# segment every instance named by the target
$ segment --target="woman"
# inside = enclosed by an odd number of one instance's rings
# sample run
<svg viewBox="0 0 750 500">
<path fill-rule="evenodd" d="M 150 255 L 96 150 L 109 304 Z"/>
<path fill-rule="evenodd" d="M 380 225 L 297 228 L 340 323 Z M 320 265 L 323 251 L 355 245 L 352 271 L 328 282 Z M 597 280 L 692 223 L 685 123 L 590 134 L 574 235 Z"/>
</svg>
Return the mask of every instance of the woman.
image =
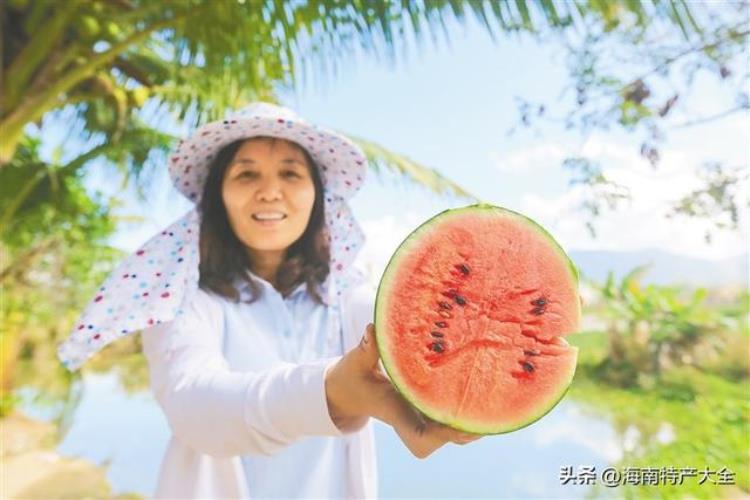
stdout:
<svg viewBox="0 0 750 500">
<path fill-rule="evenodd" d="M 424 457 L 447 442 L 466 443 L 476 438 L 423 419 L 400 397 L 380 370 L 372 325 L 373 295 L 350 266 L 363 239 L 346 201 L 362 184 L 367 164 L 361 150 L 344 137 L 309 125 L 284 108 L 258 102 L 236 117 L 202 126 L 189 140 L 181 142 L 170 160 L 170 172 L 177 187 L 200 207 L 138 249 L 104 284 L 69 341 L 60 348 L 61 359 L 73 369 L 110 340 L 143 329 L 143 347 L 149 363 L 152 389 L 174 432 L 161 469 L 157 497 L 281 497 L 356 498 L 376 496 L 375 460 L 370 416 L 391 425 L 414 455 Z"/>
</svg>

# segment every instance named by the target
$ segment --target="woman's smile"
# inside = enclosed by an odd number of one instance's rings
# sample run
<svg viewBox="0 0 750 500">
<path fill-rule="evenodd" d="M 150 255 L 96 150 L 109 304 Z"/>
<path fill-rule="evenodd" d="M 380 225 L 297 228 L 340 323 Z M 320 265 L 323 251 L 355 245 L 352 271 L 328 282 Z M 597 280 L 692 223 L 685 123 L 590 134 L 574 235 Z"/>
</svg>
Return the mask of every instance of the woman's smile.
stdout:
<svg viewBox="0 0 750 500">
<path fill-rule="evenodd" d="M 264 228 L 272 228 L 280 226 L 287 219 L 287 215 L 280 211 L 259 211 L 251 215 L 251 218 L 260 226 Z"/>
</svg>

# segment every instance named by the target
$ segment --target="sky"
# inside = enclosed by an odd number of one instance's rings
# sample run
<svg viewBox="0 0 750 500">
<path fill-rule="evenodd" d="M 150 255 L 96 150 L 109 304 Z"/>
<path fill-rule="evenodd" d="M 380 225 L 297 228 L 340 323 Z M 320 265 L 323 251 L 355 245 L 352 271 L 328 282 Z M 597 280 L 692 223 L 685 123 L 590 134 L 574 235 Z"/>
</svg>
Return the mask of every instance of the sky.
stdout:
<svg viewBox="0 0 750 500">
<path fill-rule="evenodd" d="M 522 212 L 544 225 L 566 250 L 628 250 L 655 249 L 705 259 L 722 259 L 748 252 L 748 216 L 743 212 L 741 232 L 715 233 L 712 245 L 704 241 L 706 221 L 663 218 L 670 203 L 701 184 L 693 168 L 702 159 L 722 160 L 731 165 L 749 164 L 750 118 L 737 114 L 711 125 L 671 131 L 662 150 L 662 165 L 655 171 L 638 155 L 640 138 L 620 132 L 596 131 L 585 137 L 567 132 L 558 125 L 548 124 L 534 131 L 524 131 L 511 135 L 507 133 L 517 122 L 516 96 L 548 103 L 551 113 L 558 109 L 566 83 L 565 53 L 556 45 L 517 37 L 503 37 L 496 42 L 470 21 L 465 28 L 454 26 L 450 45 L 425 43 L 424 49 L 392 65 L 363 56 L 341 68 L 334 78 L 307 80 L 297 89 L 280 93 L 281 101 L 310 122 L 368 139 L 428 167 L 434 167 L 485 201 Z M 381 268 L 401 240 L 421 222 L 444 209 L 469 203 L 465 200 L 436 195 L 392 175 L 372 176 L 352 201 L 353 208 L 369 239 L 360 257 L 364 267 Z M 565 156 L 583 153 L 602 161 L 612 179 L 630 187 L 635 196 L 632 204 L 618 211 L 604 214 L 597 223 L 598 237 L 592 239 L 577 208 L 582 198 L 582 190 L 569 187 L 569 175 L 560 165 Z M 184 213 L 191 206 L 169 186 L 165 168 L 154 178 L 155 195 L 143 203 L 128 193 L 118 213 L 145 217 L 142 223 L 124 226 L 113 238 L 114 245 L 130 251 L 146 241 L 152 234 Z M 733 97 L 707 77 L 698 77 L 688 102 L 694 117 L 705 116 L 730 106 Z M 91 175 L 89 185 L 95 188 L 105 184 L 105 173 Z"/>
</svg>

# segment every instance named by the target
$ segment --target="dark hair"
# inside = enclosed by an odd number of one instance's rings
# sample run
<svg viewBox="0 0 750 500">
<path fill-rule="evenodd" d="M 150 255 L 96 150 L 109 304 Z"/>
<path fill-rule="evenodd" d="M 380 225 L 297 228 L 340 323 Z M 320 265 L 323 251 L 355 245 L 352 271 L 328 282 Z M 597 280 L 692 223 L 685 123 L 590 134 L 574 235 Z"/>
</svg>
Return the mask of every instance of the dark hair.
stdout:
<svg viewBox="0 0 750 500">
<path fill-rule="evenodd" d="M 237 279 L 245 280 L 250 285 L 251 297 L 247 302 L 254 302 L 260 294 L 260 287 L 251 280 L 246 271 L 251 269 L 251 260 L 242 243 L 231 228 L 222 195 L 222 185 L 227 168 L 243 143 L 253 139 L 268 139 L 275 141 L 279 139 L 265 136 L 238 140 L 222 148 L 211 162 L 200 202 L 201 221 L 200 228 L 200 245 L 199 286 L 236 302 L 240 302 L 240 295 L 233 283 Z M 323 204 L 323 186 L 318 168 L 306 150 L 295 143 L 289 141 L 303 152 L 308 164 L 315 189 L 315 199 L 308 224 L 301 237 L 289 247 L 284 261 L 278 269 L 276 278 L 278 290 L 285 296 L 301 283 L 306 282 L 308 292 L 317 302 L 323 303 L 316 287 L 325 280 L 329 272 L 329 243 L 325 232 Z"/>
</svg>

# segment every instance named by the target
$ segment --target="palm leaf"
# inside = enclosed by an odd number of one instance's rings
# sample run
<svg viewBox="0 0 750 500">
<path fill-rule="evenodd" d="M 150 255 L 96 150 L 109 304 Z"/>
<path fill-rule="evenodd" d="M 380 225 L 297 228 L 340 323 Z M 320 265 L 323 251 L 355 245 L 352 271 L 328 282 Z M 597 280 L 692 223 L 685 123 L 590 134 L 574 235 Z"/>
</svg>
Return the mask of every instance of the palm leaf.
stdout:
<svg viewBox="0 0 750 500">
<path fill-rule="evenodd" d="M 620 286 L 620 293 L 623 297 L 629 293 L 637 293 L 639 290 L 641 281 L 651 267 L 651 264 L 646 264 L 644 265 L 638 266 L 631 270 L 622 280 Z"/>
<path fill-rule="evenodd" d="M 371 166 L 377 174 L 382 174 L 386 169 L 396 173 L 417 184 L 439 194 L 448 193 L 463 198 L 467 198 L 475 202 L 481 202 L 480 198 L 467 190 L 456 182 L 444 176 L 438 170 L 420 164 L 403 155 L 393 152 L 374 142 L 353 136 L 347 135 L 350 139 L 362 148 Z"/>
</svg>

